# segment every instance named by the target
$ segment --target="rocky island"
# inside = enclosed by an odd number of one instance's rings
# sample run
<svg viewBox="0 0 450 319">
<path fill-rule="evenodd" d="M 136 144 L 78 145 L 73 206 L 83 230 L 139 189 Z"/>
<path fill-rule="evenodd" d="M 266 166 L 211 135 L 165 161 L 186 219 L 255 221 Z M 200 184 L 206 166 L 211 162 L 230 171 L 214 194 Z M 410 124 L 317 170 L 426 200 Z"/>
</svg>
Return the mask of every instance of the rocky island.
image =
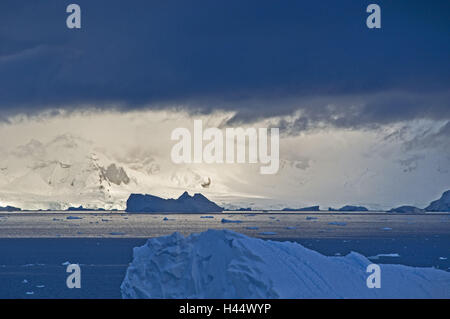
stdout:
<svg viewBox="0 0 450 319">
<path fill-rule="evenodd" d="M 309 206 L 311 207 L 297 208 L 283 208 L 282 211 L 319 211 L 319 206 Z"/>
<path fill-rule="evenodd" d="M 346 205 L 338 209 L 335 209 L 330 207 L 328 210 L 331 211 L 353 211 L 351 212 L 358 211 L 368 211 L 368 209 L 367 208 L 363 206 L 358 206 Z"/>
<path fill-rule="evenodd" d="M 425 210 L 417 207 L 413 206 L 404 205 L 399 207 L 393 208 L 387 212 L 392 213 L 396 213 L 413 214 L 420 214 L 425 213 Z"/>
<path fill-rule="evenodd" d="M 152 195 L 142 194 L 131 194 L 127 201 L 126 212 L 135 213 L 142 213 L 146 212 L 153 213 L 205 213 L 222 212 L 223 208 L 211 201 L 201 194 L 197 193 L 192 196 L 185 192 L 177 199 L 166 199 Z"/>
<path fill-rule="evenodd" d="M 433 212 L 450 212 L 450 190 L 448 190 L 442 194 L 441 198 L 430 203 L 430 205 L 425 208 L 426 211 Z"/>
</svg>

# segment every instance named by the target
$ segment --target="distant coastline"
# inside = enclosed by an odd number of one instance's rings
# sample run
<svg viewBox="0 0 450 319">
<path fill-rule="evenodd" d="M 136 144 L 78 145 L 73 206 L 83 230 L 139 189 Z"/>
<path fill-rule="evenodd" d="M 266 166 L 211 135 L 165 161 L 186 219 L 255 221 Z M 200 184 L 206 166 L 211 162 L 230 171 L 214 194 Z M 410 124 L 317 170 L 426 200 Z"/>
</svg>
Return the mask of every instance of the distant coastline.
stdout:
<svg viewBox="0 0 450 319">
<path fill-rule="evenodd" d="M 186 191 L 178 199 L 165 199 L 157 196 L 146 194 L 131 194 L 127 201 L 127 207 L 123 210 L 99 208 L 91 208 L 80 205 L 77 207 L 71 206 L 64 210 L 24 210 L 20 208 L 8 205 L 4 207 L 0 206 L 0 213 L 35 212 L 92 212 L 145 213 L 184 213 L 188 214 L 215 213 L 281 213 L 286 214 L 291 213 L 302 212 L 326 214 L 326 213 L 333 214 L 338 213 L 342 214 L 349 213 L 378 213 L 401 214 L 413 214 L 446 213 L 450 212 L 450 190 L 446 190 L 439 199 L 433 201 L 424 209 L 409 205 L 400 206 L 387 210 L 371 210 L 363 206 L 346 205 L 338 209 L 330 207 L 321 210 L 319 205 L 297 208 L 286 207 L 281 209 L 254 209 L 250 207 L 246 207 L 233 209 L 226 209 L 213 202 L 200 193 L 195 194 L 192 196 Z"/>
</svg>

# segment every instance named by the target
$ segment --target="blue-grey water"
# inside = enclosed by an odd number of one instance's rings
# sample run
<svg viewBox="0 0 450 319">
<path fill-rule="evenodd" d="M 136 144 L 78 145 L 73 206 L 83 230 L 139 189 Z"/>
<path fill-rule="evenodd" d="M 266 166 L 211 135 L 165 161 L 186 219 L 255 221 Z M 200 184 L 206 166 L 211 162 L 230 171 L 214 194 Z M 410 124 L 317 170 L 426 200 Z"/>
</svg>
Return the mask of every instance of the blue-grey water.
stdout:
<svg viewBox="0 0 450 319">
<path fill-rule="evenodd" d="M 0 214 L 0 298 L 120 298 L 120 286 L 127 267 L 132 258 L 132 248 L 144 244 L 147 238 L 170 234 L 176 230 L 185 235 L 210 229 L 230 229 L 252 236 L 272 240 L 287 240 L 294 241 L 328 256 L 348 254 L 351 250 L 372 258 L 375 263 L 390 263 L 421 267 L 434 267 L 448 271 L 450 266 L 450 214 L 412 215 L 397 215 L 378 213 L 292 213 L 237 214 L 233 213 L 192 215 L 168 214 L 138 214 L 86 212 L 22 212 Z M 66 287 L 66 262 L 81 264 L 82 289 L 70 289 Z M 379 254 L 392 254 L 385 257 Z"/>
</svg>

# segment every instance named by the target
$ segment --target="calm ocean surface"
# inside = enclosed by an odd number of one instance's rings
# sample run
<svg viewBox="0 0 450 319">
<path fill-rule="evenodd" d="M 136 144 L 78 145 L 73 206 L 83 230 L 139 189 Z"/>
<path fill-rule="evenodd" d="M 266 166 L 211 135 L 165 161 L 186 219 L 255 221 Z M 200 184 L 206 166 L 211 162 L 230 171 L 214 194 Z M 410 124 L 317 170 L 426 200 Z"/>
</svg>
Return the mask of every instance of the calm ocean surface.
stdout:
<svg viewBox="0 0 450 319">
<path fill-rule="evenodd" d="M 0 213 L 0 238 L 22 238 L 77 237 L 81 238 L 92 237 L 102 238 L 106 237 L 121 238 L 144 238 L 168 235 L 176 231 L 185 235 L 210 229 L 230 229 L 251 236 L 265 238 L 361 238 L 415 236 L 450 235 L 450 213 L 439 213 L 416 215 L 377 213 L 338 213 L 316 212 L 286 213 L 237 213 L 205 214 L 129 214 L 122 212 L 18 212 L 18 213 Z"/>
</svg>

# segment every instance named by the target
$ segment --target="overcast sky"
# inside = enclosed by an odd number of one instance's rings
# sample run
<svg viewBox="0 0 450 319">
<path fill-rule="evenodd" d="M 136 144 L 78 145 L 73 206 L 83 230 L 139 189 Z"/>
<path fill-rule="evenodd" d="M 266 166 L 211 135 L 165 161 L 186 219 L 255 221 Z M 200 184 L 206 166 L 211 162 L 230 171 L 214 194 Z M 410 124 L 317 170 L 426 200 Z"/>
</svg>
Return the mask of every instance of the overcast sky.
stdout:
<svg viewBox="0 0 450 319">
<path fill-rule="evenodd" d="M 103 127 L 108 126 L 99 114 L 113 114 L 119 118 L 135 111 L 153 114 L 158 110 L 183 111 L 187 124 L 200 113 L 209 118 L 222 118 L 222 125 L 249 125 L 266 122 L 280 127 L 285 150 L 281 158 L 303 161 L 305 204 L 322 199 L 334 204 L 333 189 L 340 184 L 331 181 L 324 172 L 334 170 L 333 180 L 353 181 L 361 174 L 367 182 L 353 182 L 353 191 L 366 193 L 360 202 L 378 201 L 394 203 L 395 199 L 383 194 L 401 194 L 401 201 L 421 203 L 448 187 L 450 160 L 450 1 L 303 1 L 241 0 L 213 1 L 100 1 L 31 1 L 3 0 L 0 4 L 0 117 L 2 133 L 33 129 L 38 118 L 66 122 L 52 133 L 56 135 L 78 130 L 72 123 L 79 120 L 81 110 L 96 109 L 96 119 Z M 66 6 L 73 2 L 79 4 L 82 12 L 82 28 L 77 30 L 66 28 Z M 366 6 L 374 2 L 381 6 L 382 29 L 371 30 L 366 27 Z M 346 158 L 349 153 L 355 155 L 350 166 L 358 168 L 353 172 L 338 164 L 328 165 L 318 149 L 328 149 L 330 158 Z M 0 142 L 0 148 L 24 143 L 27 137 L 42 135 L 43 139 L 50 138 L 47 133 L 29 131 Z M 343 141 L 347 147 L 333 148 L 328 145 Z M 378 172 L 375 180 L 366 174 L 365 170 Z M 270 190 L 261 190 L 261 195 L 270 196 Z M 385 151 L 390 156 L 374 159 Z M 300 196 L 290 189 L 290 197 Z M 68 111 L 61 117 L 60 109 Z M 97 140 L 94 130 L 90 137 Z M 383 166 L 389 174 L 383 175 Z"/>
<path fill-rule="evenodd" d="M 121 1 L 77 1 L 82 11 L 82 30 L 68 29 L 65 24 L 67 0 L 29 1 L 3 0 L 0 5 L 0 106 L 3 112 L 37 110 L 51 106 L 76 107 L 80 104 L 91 103 L 108 108 L 114 101 L 126 109 L 153 106 L 160 107 L 166 103 L 178 102 L 187 107 L 215 110 L 219 107 L 236 110 L 245 114 L 258 109 L 258 115 L 286 113 L 299 108 L 306 108 L 311 118 L 325 118 L 330 114 L 320 107 L 338 97 L 342 108 L 339 112 L 347 113 L 345 106 L 357 96 L 364 111 L 341 125 L 352 125 L 362 120 L 366 124 L 422 117 L 441 118 L 450 114 L 449 102 L 450 3 L 446 1 L 378 1 L 382 11 L 382 29 L 372 30 L 366 27 L 366 7 L 371 1 L 289 1 L 278 2 L 269 0 L 247 1 L 232 0 L 224 1 L 199 0 L 194 4 L 184 1 L 135 1 L 128 3 Z M 308 103 L 312 98 L 320 98 L 322 102 Z M 393 97 L 385 97 L 386 92 L 393 92 Z"/>
</svg>

